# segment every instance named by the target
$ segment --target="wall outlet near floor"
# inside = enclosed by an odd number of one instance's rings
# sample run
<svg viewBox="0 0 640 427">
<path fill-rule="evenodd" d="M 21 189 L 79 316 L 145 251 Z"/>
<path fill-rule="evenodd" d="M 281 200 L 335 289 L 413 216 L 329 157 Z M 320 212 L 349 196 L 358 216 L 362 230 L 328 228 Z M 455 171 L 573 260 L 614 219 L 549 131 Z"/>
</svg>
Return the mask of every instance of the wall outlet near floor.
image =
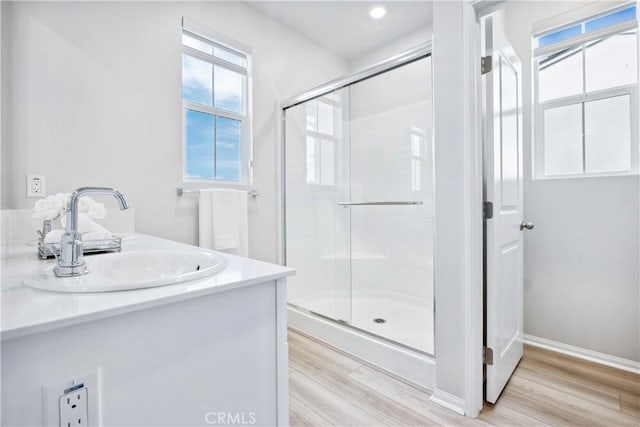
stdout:
<svg viewBox="0 0 640 427">
<path fill-rule="evenodd" d="M 36 198 L 46 197 L 46 185 L 45 176 L 37 175 L 27 175 L 27 197 Z"/>
<path fill-rule="evenodd" d="M 78 385 L 70 388 L 64 395 L 59 398 L 60 423 L 60 427 L 70 427 L 74 426 L 79 427 L 88 427 L 88 389 L 82 384 L 78 384 Z"/>
</svg>

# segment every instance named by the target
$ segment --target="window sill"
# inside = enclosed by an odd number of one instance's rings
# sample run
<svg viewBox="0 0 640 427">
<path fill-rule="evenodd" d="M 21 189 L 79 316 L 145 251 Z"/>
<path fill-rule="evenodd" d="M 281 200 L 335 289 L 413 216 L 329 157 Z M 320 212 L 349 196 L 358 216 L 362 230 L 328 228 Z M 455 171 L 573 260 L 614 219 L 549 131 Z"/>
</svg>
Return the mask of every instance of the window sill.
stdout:
<svg viewBox="0 0 640 427">
<path fill-rule="evenodd" d="M 601 178 L 605 177 L 609 178 L 635 176 L 640 176 L 640 171 L 625 171 L 623 172 L 613 172 L 591 173 L 574 174 L 558 175 L 537 175 L 532 177 L 532 181 L 542 181 L 559 180 L 572 179 L 595 178 Z"/>
<path fill-rule="evenodd" d="M 244 181 L 233 181 L 209 179 L 183 178 L 182 183 L 183 190 L 188 190 L 219 189 L 223 189 L 242 190 L 252 194 L 257 193 L 257 190 L 250 184 Z"/>
<path fill-rule="evenodd" d="M 237 180 L 239 181 L 233 180 L 227 180 L 211 178 L 199 178 L 183 177 L 182 180 L 183 184 L 203 184 L 218 185 L 245 186 L 249 185 L 245 179 Z"/>
</svg>

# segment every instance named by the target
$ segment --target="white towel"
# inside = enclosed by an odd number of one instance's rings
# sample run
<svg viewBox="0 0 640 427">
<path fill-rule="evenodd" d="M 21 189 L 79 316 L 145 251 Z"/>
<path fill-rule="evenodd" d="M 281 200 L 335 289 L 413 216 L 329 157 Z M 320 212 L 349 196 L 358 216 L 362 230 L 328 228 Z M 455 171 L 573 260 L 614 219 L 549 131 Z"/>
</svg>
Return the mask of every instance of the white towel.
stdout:
<svg viewBox="0 0 640 427">
<path fill-rule="evenodd" d="M 78 230 L 82 236 L 82 241 L 101 240 L 112 239 L 112 234 L 103 227 L 95 222 L 85 214 L 78 214 Z M 65 233 L 65 229 L 53 229 L 45 236 L 44 243 L 59 243 L 63 234 Z"/>
<path fill-rule="evenodd" d="M 208 189 L 200 191 L 199 206 L 199 246 L 211 249 L 222 250 L 233 254 L 248 257 L 248 237 L 247 192 L 243 191 L 226 189 Z"/>
</svg>

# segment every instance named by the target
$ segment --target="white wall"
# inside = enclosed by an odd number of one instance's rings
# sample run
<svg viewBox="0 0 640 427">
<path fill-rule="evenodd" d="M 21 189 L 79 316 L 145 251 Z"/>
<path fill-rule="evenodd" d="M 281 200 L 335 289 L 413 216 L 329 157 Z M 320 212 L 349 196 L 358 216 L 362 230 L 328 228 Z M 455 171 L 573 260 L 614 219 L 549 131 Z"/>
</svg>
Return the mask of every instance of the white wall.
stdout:
<svg viewBox="0 0 640 427">
<path fill-rule="evenodd" d="M 7 171 L 8 169 L 5 165 L 5 160 L 6 154 L 4 149 L 1 145 L 1 141 L 4 140 L 5 130 L 2 125 L 5 121 L 4 120 L 5 109 L 3 99 L 4 93 L 4 85 L 3 81 L 4 69 L 6 63 L 3 59 L 0 53 L 0 182 L 4 182 L 8 177 Z M 3 37 L 4 29 L 3 8 L 0 2 L 0 52 L 4 52 L 4 44 L 6 41 L 6 37 Z M 5 207 L 5 192 L 3 186 L 0 185 L 0 206 Z M 1 228 L 0 232 L 2 232 Z"/>
<path fill-rule="evenodd" d="M 525 221 L 535 222 L 535 229 L 525 233 L 525 307 L 524 332 L 531 335 L 635 361 L 640 361 L 640 262 L 640 181 L 638 176 L 531 181 L 532 112 L 531 107 L 531 28 L 533 23 L 546 19 L 582 5 L 578 2 L 508 2 L 505 19 L 507 35 L 523 62 L 523 113 L 525 170 L 524 193 L 524 207 Z"/>
<path fill-rule="evenodd" d="M 2 208 L 29 208 L 36 200 L 25 198 L 26 173 L 46 175 L 48 193 L 65 192 L 84 185 L 115 186 L 122 190 L 136 209 L 138 231 L 189 243 L 197 243 L 197 196 L 176 197 L 175 190 L 182 184 L 181 63 L 181 17 L 186 16 L 202 25 L 252 47 L 254 63 L 253 89 L 254 135 L 254 186 L 261 194 L 250 206 L 250 256 L 272 262 L 277 260 L 277 157 L 276 102 L 343 74 L 347 65 L 337 56 L 239 2 L 148 2 L 136 3 L 114 2 L 2 2 L 4 123 L 11 125 L 2 129 L 2 155 L 3 159 Z"/>
<path fill-rule="evenodd" d="M 430 41 L 433 33 L 432 27 L 425 27 L 408 33 L 389 41 L 383 45 L 377 47 L 373 50 L 365 53 L 349 61 L 349 69 L 354 72 L 367 68 L 379 62 L 386 60 L 393 56 L 397 55 Z"/>
</svg>

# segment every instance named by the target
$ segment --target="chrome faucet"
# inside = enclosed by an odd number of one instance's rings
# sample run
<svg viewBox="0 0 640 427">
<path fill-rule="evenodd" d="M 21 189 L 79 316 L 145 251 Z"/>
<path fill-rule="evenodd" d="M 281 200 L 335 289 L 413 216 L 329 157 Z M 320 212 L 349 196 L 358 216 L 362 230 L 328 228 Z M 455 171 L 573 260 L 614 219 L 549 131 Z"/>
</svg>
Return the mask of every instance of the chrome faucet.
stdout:
<svg viewBox="0 0 640 427">
<path fill-rule="evenodd" d="M 112 195 L 118 202 L 121 210 L 128 209 L 128 204 L 124 195 L 116 189 L 104 187 L 83 187 L 77 189 L 70 197 L 67 207 L 67 218 L 66 231 L 61 238 L 60 251 L 54 271 L 56 277 L 70 277 L 84 275 L 88 273 L 85 261 L 83 255 L 83 248 L 82 237 L 78 230 L 78 202 L 79 198 L 90 194 L 101 195 Z"/>
</svg>

